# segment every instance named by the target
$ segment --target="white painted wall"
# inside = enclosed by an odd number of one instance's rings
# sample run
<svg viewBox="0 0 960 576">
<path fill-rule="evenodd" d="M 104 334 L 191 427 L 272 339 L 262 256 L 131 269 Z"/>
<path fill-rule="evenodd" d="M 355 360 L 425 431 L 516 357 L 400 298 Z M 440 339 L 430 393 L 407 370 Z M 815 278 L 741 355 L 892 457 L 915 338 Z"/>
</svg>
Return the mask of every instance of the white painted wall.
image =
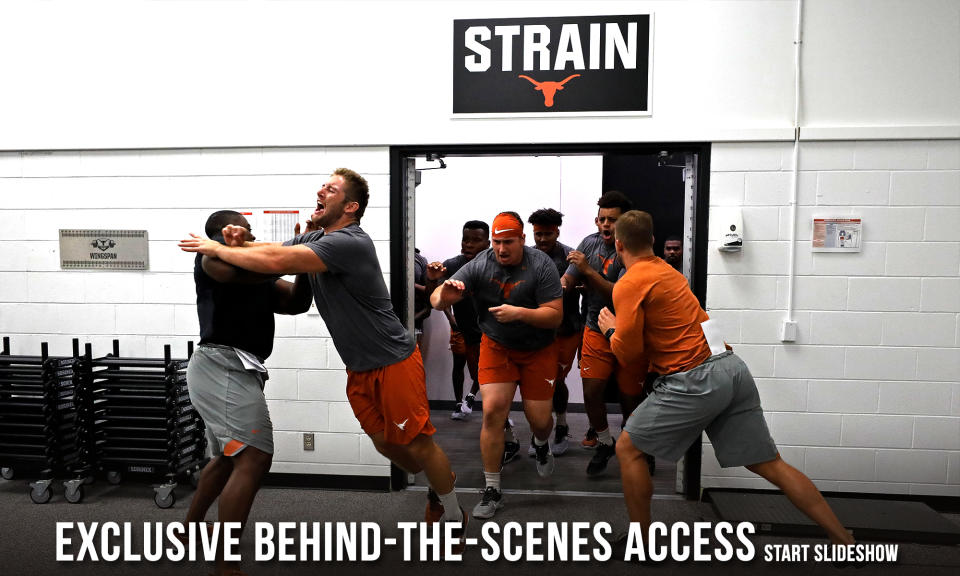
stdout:
<svg viewBox="0 0 960 576">
<path fill-rule="evenodd" d="M 795 1 L 563 1 L 337 1 L 307 2 L 5 2 L 0 5 L 0 52 L 12 55 L 5 61 L 4 84 L 14 88 L 0 92 L 0 150 L 59 149 L 450 143 L 599 141 L 610 142 L 791 138 Z M 624 14 L 654 13 L 653 94 L 651 117 L 456 120 L 452 118 L 452 20 L 470 18 Z M 828 133 L 837 127 L 882 129 L 911 127 L 915 137 L 960 136 L 960 4 L 950 0 L 885 1 L 863 0 L 805 0 L 804 122 Z"/>
<path fill-rule="evenodd" d="M 6 58 L 0 108 L 0 188 L 0 333 L 13 335 L 15 352 L 35 353 L 41 340 L 53 342 L 53 352 L 68 350 L 70 336 L 85 337 L 101 352 L 119 335 L 125 353 L 157 355 L 166 341 L 179 347 L 197 332 L 188 258 L 173 245 L 188 230 L 198 230 L 212 209 L 308 208 L 319 181 L 339 164 L 357 168 L 371 178 L 375 200 L 363 223 L 375 239 L 388 274 L 388 146 L 392 144 L 726 141 L 713 147 L 710 221 L 716 223 L 729 207 L 743 206 L 746 244 L 740 256 L 708 252 L 708 304 L 759 379 L 763 399 L 784 455 L 827 489 L 959 495 L 960 489 L 959 225 L 960 217 L 960 3 L 952 1 L 805 0 L 801 181 L 796 296 L 800 340 L 785 346 L 775 338 L 785 305 L 789 150 L 793 112 L 793 1 L 669 2 L 402 2 L 192 3 L 6 2 L 0 4 L 0 46 Z M 457 120 L 450 118 L 452 19 L 632 13 L 654 12 L 654 110 L 651 117 Z M 278 427 L 275 471 L 385 475 L 388 469 L 359 432 L 342 395 L 344 373 L 317 316 L 280 321 L 269 394 Z M 63 227 L 148 228 L 151 240 L 150 273 L 59 272 L 56 230 Z M 858 212 L 865 220 L 865 249 L 858 255 L 811 254 L 806 250 L 809 218 L 822 210 Z M 758 481 L 712 467 L 708 446 L 704 470 L 706 485 L 759 486 Z M 300 431 L 321 433 L 315 454 L 298 452 Z"/>
<path fill-rule="evenodd" d="M 778 329 L 786 313 L 790 210 L 789 199 L 792 144 L 736 143 L 714 145 L 712 154 L 707 302 L 710 315 L 722 323 L 728 339 L 756 377 L 771 431 L 785 459 L 809 475 L 822 490 L 960 496 L 960 186 L 960 140 L 915 141 L 806 142 L 801 146 L 797 225 L 795 306 L 800 335 L 795 343 L 780 343 Z M 863 217 L 863 251 L 854 254 L 810 253 L 812 217 L 853 214 Z M 720 470 L 709 444 L 704 444 L 704 486 L 762 488 L 771 486 L 743 469 Z M 740 255 L 716 251 L 725 215 L 742 209 L 745 244 Z"/>
<path fill-rule="evenodd" d="M 119 338 L 123 355 L 156 357 L 163 355 L 163 344 L 174 344 L 175 355 L 185 356 L 187 340 L 198 340 L 192 255 L 179 251 L 175 242 L 190 232 L 202 233 L 207 216 L 216 210 L 300 209 L 302 214 L 313 212 L 316 191 L 332 170 L 345 165 L 362 172 L 371 184 L 371 200 L 362 224 L 374 241 L 389 283 L 389 154 L 385 148 L 295 149 L 261 148 L 244 150 L 207 150 L 111 152 L 1 153 L 0 163 L 0 335 L 11 336 L 13 354 L 40 354 L 40 341 L 50 342 L 52 354 L 70 354 L 70 338 L 92 343 L 95 356 L 110 352 L 112 339 Z M 306 314 L 297 316 L 277 316 L 275 351 L 266 364 L 271 376 L 265 390 L 275 430 L 274 472 L 389 476 L 389 467 L 357 424 L 345 395 L 346 373 L 319 315 Z M 60 271 L 58 229 L 70 227 L 147 229 L 150 241 L 150 272 Z M 300 433 L 316 433 L 316 451 L 304 453 Z"/>
</svg>

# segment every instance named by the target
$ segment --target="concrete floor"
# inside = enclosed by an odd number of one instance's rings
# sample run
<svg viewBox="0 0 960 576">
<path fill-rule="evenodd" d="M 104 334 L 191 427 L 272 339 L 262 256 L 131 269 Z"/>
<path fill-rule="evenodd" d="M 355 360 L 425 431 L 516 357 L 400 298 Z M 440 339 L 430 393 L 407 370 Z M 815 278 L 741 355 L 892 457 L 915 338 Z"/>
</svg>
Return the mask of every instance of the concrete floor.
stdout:
<svg viewBox="0 0 960 576">
<path fill-rule="evenodd" d="M 758 553 L 751 562 L 666 562 L 648 567 L 627 565 L 620 561 L 544 562 L 485 560 L 482 556 L 484 542 L 468 547 L 461 562 L 404 561 L 402 546 L 382 546 L 380 559 L 370 562 L 255 561 L 254 532 L 249 528 L 239 545 L 245 569 L 251 575 L 342 574 L 471 574 L 563 575 L 570 574 L 638 574 L 641 570 L 659 574 L 767 574 L 775 570 L 778 575 L 846 574 L 869 575 L 955 575 L 960 572 L 960 547 L 900 544 L 900 562 L 839 571 L 829 564 L 812 562 L 770 563 L 763 561 L 762 547 L 768 544 L 824 544 L 823 539 L 758 536 L 751 539 Z M 189 490 L 179 490 L 179 499 L 172 509 L 162 510 L 154 505 L 149 486 L 132 484 L 113 486 L 101 481 L 89 487 L 83 503 L 67 504 L 59 488 L 50 504 L 36 505 L 29 500 L 25 480 L 0 481 L 0 563 L 5 574 L 27 575 L 178 574 L 208 574 L 210 566 L 203 562 L 56 562 L 56 522 L 130 522 L 134 528 L 134 550 L 141 550 L 143 522 L 181 522 L 191 497 Z M 403 535 L 397 523 L 423 519 L 424 491 L 414 490 L 392 493 L 373 493 L 292 489 L 263 489 L 251 513 L 251 521 L 277 525 L 281 522 L 372 522 L 381 527 L 382 538 L 399 538 Z M 510 521 L 528 529 L 528 522 L 608 522 L 617 534 L 628 526 L 620 496 L 581 496 L 507 491 L 507 506 L 492 521 L 497 534 Z M 710 505 L 685 500 L 654 500 L 653 517 L 668 524 L 719 521 Z M 463 506 L 469 510 L 480 498 L 476 490 L 458 490 Z M 466 536 L 481 539 L 484 522 L 471 521 Z M 79 553 L 80 534 L 73 529 L 71 553 Z M 419 555 L 419 539 L 413 535 L 413 554 Z M 960 525 L 960 516 L 954 515 L 949 518 Z M 592 538 L 586 547 L 588 551 L 595 542 Z"/>
</svg>

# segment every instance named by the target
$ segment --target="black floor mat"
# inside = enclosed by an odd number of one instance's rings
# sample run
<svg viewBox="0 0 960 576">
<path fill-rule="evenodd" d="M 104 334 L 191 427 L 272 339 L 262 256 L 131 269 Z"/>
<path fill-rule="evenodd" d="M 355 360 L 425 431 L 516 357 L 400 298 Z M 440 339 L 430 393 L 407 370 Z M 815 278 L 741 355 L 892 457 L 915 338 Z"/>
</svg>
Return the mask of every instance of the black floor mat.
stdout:
<svg viewBox="0 0 960 576">
<path fill-rule="evenodd" d="M 852 530 L 857 540 L 878 540 L 946 544 L 960 544 L 960 527 L 944 517 L 922 502 L 859 498 L 827 497 L 827 501 L 846 528 Z M 792 505 L 784 495 L 718 491 L 710 491 L 709 496 L 718 515 L 728 522 L 750 522 L 755 524 L 759 533 L 803 536 L 824 535 L 819 527 Z"/>
</svg>

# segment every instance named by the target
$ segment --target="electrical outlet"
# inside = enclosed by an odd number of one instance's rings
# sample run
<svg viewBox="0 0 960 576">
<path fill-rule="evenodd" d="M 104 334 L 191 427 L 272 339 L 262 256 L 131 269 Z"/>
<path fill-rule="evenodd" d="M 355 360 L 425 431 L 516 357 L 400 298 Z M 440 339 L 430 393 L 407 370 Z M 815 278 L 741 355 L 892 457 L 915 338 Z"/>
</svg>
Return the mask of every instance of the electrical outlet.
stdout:
<svg viewBox="0 0 960 576">
<path fill-rule="evenodd" d="M 796 341 L 798 328 L 798 325 L 796 321 L 785 320 L 781 327 L 781 342 L 792 342 Z"/>
<path fill-rule="evenodd" d="M 314 433 L 303 433 L 303 451 L 314 451 L 315 447 L 314 438 Z"/>
</svg>

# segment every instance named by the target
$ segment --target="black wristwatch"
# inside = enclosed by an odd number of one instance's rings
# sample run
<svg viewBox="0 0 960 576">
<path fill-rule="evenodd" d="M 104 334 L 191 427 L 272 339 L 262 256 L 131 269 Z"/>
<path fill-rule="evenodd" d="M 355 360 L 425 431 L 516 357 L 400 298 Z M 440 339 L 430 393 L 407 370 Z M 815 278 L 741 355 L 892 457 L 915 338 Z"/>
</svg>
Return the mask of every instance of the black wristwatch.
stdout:
<svg viewBox="0 0 960 576">
<path fill-rule="evenodd" d="M 605 338 L 610 339 L 611 339 L 615 332 L 615 328 L 611 327 L 604 334 Z"/>
</svg>

